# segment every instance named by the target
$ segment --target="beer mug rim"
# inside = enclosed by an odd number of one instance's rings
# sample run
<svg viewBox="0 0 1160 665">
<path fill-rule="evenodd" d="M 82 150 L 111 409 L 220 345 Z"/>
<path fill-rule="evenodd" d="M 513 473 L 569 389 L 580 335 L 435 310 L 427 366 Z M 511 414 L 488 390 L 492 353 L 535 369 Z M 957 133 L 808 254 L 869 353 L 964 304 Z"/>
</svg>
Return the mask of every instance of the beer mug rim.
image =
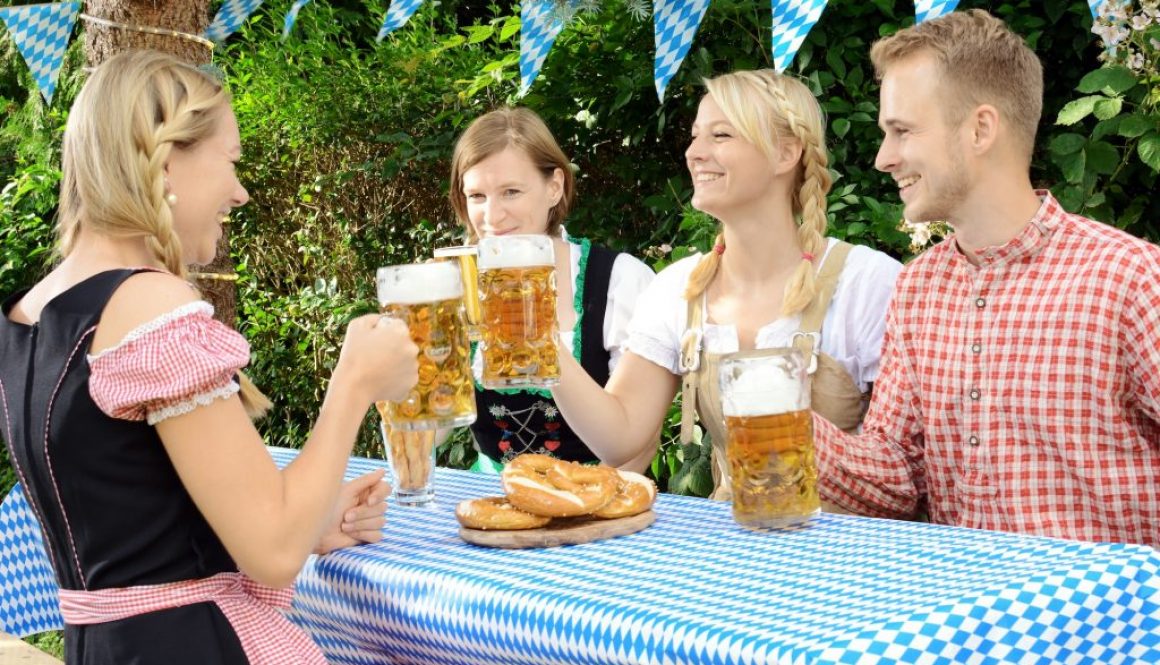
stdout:
<svg viewBox="0 0 1160 665">
<path fill-rule="evenodd" d="M 501 236 L 492 236 L 481 238 L 477 247 L 477 265 L 480 270 L 486 270 L 508 268 L 541 267 L 555 267 L 555 255 L 551 237 L 545 234 L 510 234 Z M 499 248 L 506 246 L 515 247 L 522 245 L 536 254 L 533 258 L 523 261 L 509 263 L 505 262 L 492 264 L 490 255 L 498 255 Z"/>
<path fill-rule="evenodd" d="M 459 245 L 437 248 L 434 250 L 433 255 L 436 258 L 449 258 L 463 256 L 478 256 L 478 247 L 475 245 Z"/>
<path fill-rule="evenodd" d="M 458 267 L 448 263 L 432 262 L 379 267 L 376 272 L 377 295 L 380 305 L 403 304 L 409 305 L 435 302 L 463 298 L 463 286 Z M 412 286 L 391 291 L 391 278 L 400 273 Z"/>
</svg>

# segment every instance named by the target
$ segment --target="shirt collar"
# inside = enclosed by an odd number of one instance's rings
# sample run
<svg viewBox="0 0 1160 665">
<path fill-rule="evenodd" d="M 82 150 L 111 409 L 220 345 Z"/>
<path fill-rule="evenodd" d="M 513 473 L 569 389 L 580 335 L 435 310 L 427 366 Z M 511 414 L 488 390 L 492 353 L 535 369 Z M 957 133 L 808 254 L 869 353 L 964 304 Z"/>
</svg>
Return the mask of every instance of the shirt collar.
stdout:
<svg viewBox="0 0 1160 665">
<path fill-rule="evenodd" d="M 1036 254 L 1046 246 L 1055 230 L 1066 219 L 1067 213 L 1048 190 L 1036 190 L 1036 194 L 1041 200 L 1041 205 L 1029 222 L 1017 235 L 1005 244 L 988 247 L 976 252 L 980 268 L 984 268 L 996 266 Z M 956 256 L 959 260 L 966 261 L 966 256 L 955 241 Z"/>
</svg>

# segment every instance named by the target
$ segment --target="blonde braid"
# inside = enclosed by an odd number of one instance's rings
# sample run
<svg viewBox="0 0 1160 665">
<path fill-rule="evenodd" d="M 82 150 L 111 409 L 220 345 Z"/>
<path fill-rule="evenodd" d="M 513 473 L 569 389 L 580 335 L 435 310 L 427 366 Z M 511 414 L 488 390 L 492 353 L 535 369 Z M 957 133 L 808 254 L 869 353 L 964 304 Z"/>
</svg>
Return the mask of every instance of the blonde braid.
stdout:
<svg viewBox="0 0 1160 665">
<path fill-rule="evenodd" d="M 809 306 L 816 294 L 815 273 L 812 259 L 821 257 L 825 248 L 825 234 L 827 225 L 826 196 L 832 183 L 827 167 L 828 159 L 820 139 L 799 116 L 781 86 L 785 78 L 779 75 L 767 84 L 794 135 L 802 143 L 801 172 L 801 183 L 793 195 L 793 209 L 800 217 L 797 233 L 804 254 L 800 264 L 787 282 L 783 297 L 782 314 L 786 316 L 799 313 Z"/>
<path fill-rule="evenodd" d="M 147 247 L 157 261 L 171 273 L 184 279 L 186 275 L 181 241 L 173 226 L 173 214 L 166 199 L 164 166 L 172 150 L 172 143 L 166 137 L 167 131 L 165 126 L 161 126 L 153 133 L 151 145 L 144 146 L 139 156 L 139 160 L 144 183 L 149 183 L 147 205 L 150 209 L 148 218 L 153 220 L 151 233 L 145 237 Z"/>
<path fill-rule="evenodd" d="M 689 277 L 684 295 L 685 301 L 690 301 L 701 296 L 718 271 L 721 259 L 721 251 L 724 247 L 724 234 L 720 231 L 715 239 L 713 249 L 700 259 Z"/>
</svg>

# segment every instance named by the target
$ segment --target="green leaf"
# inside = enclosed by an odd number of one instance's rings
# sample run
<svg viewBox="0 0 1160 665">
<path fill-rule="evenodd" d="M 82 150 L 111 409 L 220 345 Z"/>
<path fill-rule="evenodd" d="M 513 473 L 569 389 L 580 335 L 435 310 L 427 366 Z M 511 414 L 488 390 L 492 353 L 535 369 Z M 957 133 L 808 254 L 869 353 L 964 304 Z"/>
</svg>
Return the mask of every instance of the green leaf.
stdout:
<svg viewBox="0 0 1160 665">
<path fill-rule="evenodd" d="M 499 39 L 502 41 L 506 41 L 519 31 L 521 27 L 521 19 L 517 16 L 510 16 L 502 27 Z"/>
<path fill-rule="evenodd" d="M 1121 122 L 1118 128 L 1118 134 L 1123 137 L 1132 138 L 1141 136 L 1156 125 L 1156 122 L 1138 114 L 1133 114 L 1124 117 Z"/>
<path fill-rule="evenodd" d="M 1073 154 L 1061 156 L 1055 160 L 1060 167 L 1065 178 L 1068 183 L 1076 184 L 1082 182 L 1084 176 L 1085 162 L 1085 152 L 1081 151 Z"/>
<path fill-rule="evenodd" d="M 1094 108 L 1094 114 L 1097 119 L 1102 120 L 1108 120 L 1118 115 L 1122 107 L 1123 100 L 1119 97 L 1115 97 L 1097 101 Z"/>
<path fill-rule="evenodd" d="M 867 226 L 864 222 L 853 222 L 846 226 L 846 233 L 847 237 L 857 236 L 865 233 Z"/>
<path fill-rule="evenodd" d="M 1118 150 L 1110 144 L 1102 141 L 1088 143 L 1084 150 L 1086 158 L 1086 168 L 1098 174 L 1109 175 L 1114 172 L 1120 161 L 1120 155 Z"/>
<path fill-rule="evenodd" d="M 1088 198 L 1084 205 L 1087 208 L 1093 208 L 1102 205 L 1106 202 L 1106 195 L 1102 192 L 1097 192 Z"/>
<path fill-rule="evenodd" d="M 468 44 L 475 44 L 480 43 L 490 38 L 494 33 L 494 28 L 490 25 L 474 25 L 465 29 L 469 32 Z"/>
<path fill-rule="evenodd" d="M 838 118 L 831 123 L 831 127 L 835 136 L 839 138 L 845 137 L 850 128 L 850 121 L 844 118 Z"/>
<path fill-rule="evenodd" d="M 1112 66 L 1098 69 L 1089 73 L 1083 77 L 1076 89 L 1083 93 L 1093 93 L 1102 91 L 1111 95 L 1120 94 L 1134 87 L 1138 81 L 1135 75 L 1130 69 L 1120 66 Z"/>
<path fill-rule="evenodd" d="M 1092 132 L 1091 140 L 1098 140 L 1106 136 L 1116 134 L 1123 116 L 1114 116 L 1112 118 L 1098 122 Z"/>
<path fill-rule="evenodd" d="M 1053 138 L 1050 144 L 1050 149 L 1053 154 L 1062 156 L 1076 153 L 1082 150 L 1087 141 L 1086 137 L 1076 133 L 1064 133 L 1058 135 Z"/>
<path fill-rule="evenodd" d="M 1107 99 L 1102 96 L 1087 96 L 1072 101 L 1065 105 L 1058 115 L 1056 121 L 1056 125 L 1072 125 L 1078 122 L 1092 113 L 1097 102 Z"/>
<path fill-rule="evenodd" d="M 1137 151 L 1142 161 L 1146 164 L 1154 171 L 1160 173 L 1160 132 L 1153 131 L 1148 134 L 1144 135 L 1137 146 Z"/>
</svg>

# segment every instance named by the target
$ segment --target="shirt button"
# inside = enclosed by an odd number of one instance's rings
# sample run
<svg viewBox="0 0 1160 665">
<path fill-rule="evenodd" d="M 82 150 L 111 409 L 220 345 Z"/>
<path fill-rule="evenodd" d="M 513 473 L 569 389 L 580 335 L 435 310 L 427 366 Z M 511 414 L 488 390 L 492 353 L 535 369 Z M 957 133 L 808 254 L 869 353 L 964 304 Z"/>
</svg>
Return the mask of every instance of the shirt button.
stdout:
<svg viewBox="0 0 1160 665">
<path fill-rule="evenodd" d="M 986 303 L 986 302 L 985 298 L 981 297 L 980 297 L 976 299 L 975 303 L 977 307 L 981 309 L 985 307 Z"/>
<path fill-rule="evenodd" d="M 979 441 L 978 437 L 971 435 L 967 441 L 970 446 L 975 447 L 979 446 Z"/>
<path fill-rule="evenodd" d="M 971 349 L 972 353 L 976 354 L 980 354 L 982 349 L 982 347 L 980 343 L 976 343 L 972 344 Z"/>
<path fill-rule="evenodd" d="M 979 400 L 980 398 L 980 392 L 978 389 L 974 389 L 970 391 L 969 395 L 972 400 Z"/>
</svg>

